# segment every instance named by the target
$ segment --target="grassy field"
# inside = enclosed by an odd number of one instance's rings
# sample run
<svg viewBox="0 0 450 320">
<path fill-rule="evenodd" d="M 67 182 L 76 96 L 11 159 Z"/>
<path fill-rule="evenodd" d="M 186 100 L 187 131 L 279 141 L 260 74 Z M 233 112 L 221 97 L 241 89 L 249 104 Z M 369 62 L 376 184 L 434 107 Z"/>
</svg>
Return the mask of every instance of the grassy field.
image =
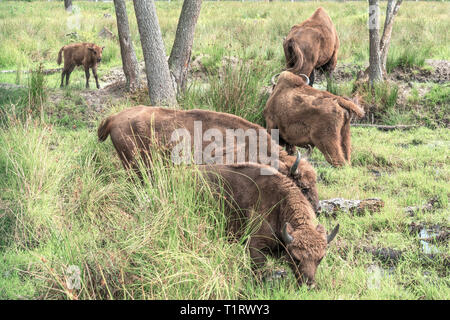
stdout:
<svg viewBox="0 0 450 320">
<path fill-rule="evenodd" d="M 97 122 L 106 115 L 148 99 L 144 92 L 138 97 L 125 96 L 118 102 L 107 106 L 103 113 L 94 113 L 82 94 L 96 90 L 84 90 L 84 73 L 77 68 L 71 78 L 71 87 L 59 90 L 60 74 L 42 77 L 38 74 L 0 74 L 0 82 L 25 86 L 17 89 L 0 89 L 0 299 L 450 299 L 450 271 L 441 256 L 450 255 L 449 240 L 431 245 L 440 254 L 433 260 L 423 259 L 424 246 L 416 232 L 411 232 L 412 223 L 445 230 L 449 228 L 450 169 L 449 164 L 450 132 L 442 120 L 448 118 L 449 83 L 412 84 L 411 94 L 402 105 L 386 99 L 391 92 L 379 94 L 383 110 L 382 123 L 421 123 L 418 128 L 406 131 L 381 132 L 375 129 L 352 128 L 352 165 L 338 169 L 326 165 L 322 154 L 315 149 L 311 158 L 319 177 L 318 186 L 320 199 L 341 198 L 351 199 L 380 198 L 386 203 L 380 212 L 354 215 L 339 211 L 335 217 L 320 216 L 317 220 L 329 229 L 340 222 L 340 232 L 317 270 L 317 289 L 298 288 L 291 273 L 286 278 L 259 283 L 254 279 L 245 241 L 231 242 L 226 235 L 222 204 L 214 199 L 209 189 L 184 167 L 168 167 L 156 159 L 153 179 L 139 185 L 123 170 L 110 140 L 100 144 L 96 135 Z M 195 35 L 193 59 L 204 54 L 203 66 L 207 67 L 209 88 L 204 91 L 194 84 L 179 101 L 183 109 L 198 107 L 234 113 L 262 124 L 261 112 L 266 98 L 260 88 L 268 84 L 271 76 L 283 68 L 282 40 L 292 25 L 305 19 L 320 5 L 328 11 L 342 39 L 338 63 L 364 65 L 368 62 L 367 2 L 250 3 L 204 2 Z M 104 26 L 116 33 L 113 3 L 76 2 L 79 12 L 68 16 L 60 2 L 0 2 L 0 70 L 35 70 L 41 62 L 45 68 L 56 68 L 56 55 L 61 46 L 69 42 L 92 41 L 106 46 L 99 72 L 100 77 L 120 65 L 120 50 L 116 40 L 99 39 L 98 34 Z M 449 2 L 404 2 L 395 23 L 389 61 L 390 67 L 424 67 L 425 59 L 449 60 Z M 181 3 L 157 2 L 158 15 L 167 51 L 172 45 Z M 387 263 L 359 249 L 365 247 L 402 249 L 402 258 L 394 263 Z M 134 43 L 140 61 L 142 56 L 132 4 L 127 2 Z M 224 56 L 238 57 L 244 62 L 237 68 L 225 70 L 225 76 L 219 77 Z M 69 266 L 76 266 L 80 272 L 80 289 L 71 290 L 66 283 L 74 276 Z M 420 210 L 411 216 L 405 212 L 405 207 L 422 205 L 435 199 L 432 211 Z M 289 267 L 274 259 L 269 259 L 267 271 Z M 341 92 L 351 92 L 351 81 L 336 84 Z M 58 92 L 64 98 L 56 104 L 49 96 Z"/>
</svg>

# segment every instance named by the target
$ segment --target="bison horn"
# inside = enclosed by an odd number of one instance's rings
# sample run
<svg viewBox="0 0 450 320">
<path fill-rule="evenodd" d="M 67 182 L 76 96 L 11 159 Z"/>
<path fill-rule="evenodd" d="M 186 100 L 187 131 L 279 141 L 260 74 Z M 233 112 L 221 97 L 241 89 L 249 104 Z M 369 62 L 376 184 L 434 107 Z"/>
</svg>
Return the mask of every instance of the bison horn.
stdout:
<svg viewBox="0 0 450 320">
<path fill-rule="evenodd" d="M 309 85 L 310 81 L 308 76 L 304 74 L 300 74 L 300 76 L 304 76 L 306 80 L 306 84 Z"/>
<path fill-rule="evenodd" d="M 282 233 L 282 239 L 286 245 L 290 244 L 293 240 L 293 237 L 288 233 L 287 228 L 289 223 L 287 222 L 286 222 L 283 228 Z"/>
<path fill-rule="evenodd" d="M 334 239 L 337 234 L 339 230 L 339 224 L 337 224 L 335 228 L 333 230 L 327 237 L 327 244 L 328 244 Z"/>
<path fill-rule="evenodd" d="M 294 175 L 298 167 L 299 163 L 301 159 L 301 155 L 299 151 L 297 149 L 297 156 L 295 161 L 290 170 L 290 174 L 293 175 Z"/>
<path fill-rule="evenodd" d="M 275 78 L 281 74 L 279 73 L 275 74 L 271 79 L 271 82 L 274 87 L 276 85 Z"/>
</svg>

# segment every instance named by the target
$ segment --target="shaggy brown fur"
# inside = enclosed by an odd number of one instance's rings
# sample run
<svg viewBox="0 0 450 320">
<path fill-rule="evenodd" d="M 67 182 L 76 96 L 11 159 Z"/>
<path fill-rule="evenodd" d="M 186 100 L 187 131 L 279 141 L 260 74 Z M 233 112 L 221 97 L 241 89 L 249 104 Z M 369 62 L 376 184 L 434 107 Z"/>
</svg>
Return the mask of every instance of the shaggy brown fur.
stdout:
<svg viewBox="0 0 450 320">
<path fill-rule="evenodd" d="M 339 39 L 335 28 L 330 18 L 324 9 L 319 7 L 310 18 L 299 24 L 293 26 L 283 43 L 287 66 L 288 69 L 298 75 L 303 74 L 307 75 L 310 79 L 310 86 L 312 86 L 314 81 L 314 69 L 321 68 L 330 74 L 335 69 L 337 61 L 337 55 L 339 47 Z"/>
<path fill-rule="evenodd" d="M 286 71 L 280 74 L 277 84 L 264 109 L 264 115 L 268 130 L 278 128 L 280 136 L 287 144 L 302 147 L 316 147 L 324 154 L 327 161 L 334 166 L 340 166 L 346 163 L 350 164 L 351 147 L 350 128 L 350 112 L 354 112 L 359 117 L 364 117 L 364 110 L 353 102 L 325 91 L 321 91 L 308 86 L 302 78 L 290 72 Z"/>
<path fill-rule="evenodd" d="M 126 170 L 132 168 L 138 172 L 135 156 L 139 152 L 146 165 L 150 167 L 151 160 L 149 154 L 150 146 L 156 146 L 170 153 L 175 144 L 170 142 L 172 133 L 177 129 L 184 128 L 190 132 L 192 149 L 194 149 L 194 121 L 201 121 L 202 125 L 201 137 L 208 130 L 214 128 L 221 132 L 225 140 L 227 129 L 240 129 L 245 130 L 252 129 L 258 132 L 262 131 L 263 135 L 257 138 L 267 140 L 268 150 L 268 156 L 271 156 L 270 147 L 274 141 L 264 128 L 234 115 L 206 110 L 190 110 L 184 111 L 158 107 L 137 106 L 125 110 L 107 118 L 101 123 L 98 129 L 98 136 L 100 141 L 104 141 L 109 135 Z M 314 169 L 306 160 L 302 159 L 294 173 L 289 172 L 296 159 L 296 156 L 289 156 L 281 147 L 276 145 L 279 155 L 278 170 L 285 175 L 290 177 L 302 190 L 316 210 L 318 205 L 318 197 L 316 185 L 316 174 Z M 234 162 L 237 162 L 237 150 L 245 150 L 245 162 L 249 161 L 249 138 L 247 137 L 244 142 L 234 148 Z M 223 141 L 222 163 L 228 164 L 226 142 Z M 202 139 L 202 151 L 212 142 Z M 264 162 L 259 157 L 256 162 Z"/>
<path fill-rule="evenodd" d="M 64 66 L 61 78 L 61 82 L 60 87 L 63 88 L 64 77 L 66 77 L 66 86 L 68 86 L 71 72 L 74 70 L 75 66 L 83 65 L 85 71 L 86 81 L 86 88 L 89 88 L 89 79 L 90 77 L 89 68 L 91 68 L 95 79 L 97 88 L 100 88 L 98 80 L 97 69 L 97 64 L 101 62 L 103 47 L 100 47 L 92 43 L 77 43 L 73 44 L 67 45 L 61 48 L 58 54 L 57 64 L 61 64 L 62 60 L 62 53 L 64 53 Z"/>
<path fill-rule="evenodd" d="M 252 163 L 224 165 L 209 165 L 199 166 L 200 170 L 205 173 L 207 178 L 216 189 L 218 196 L 225 195 L 229 230 L 238 237 L 246 230 L 253 230 L 249 242 L 250 255 L 256 267 L 260 267 L 266 263 L 266 253 L 285 253 L 300 285 L 305 282 L 309 285 L 313 284 L 317 267 L 325 255 L 328 241 L 325 229 L 322 225 L 315 225 L 315 213 L 309 202 L 291 180 L 273 169 L 273 175 L 265 176 L 260 175 L 260 170 L 264 165 Z M 332 233 L 336 234 L 337 229 Z M 222 189 L 224 193 L 220 193 Z"/>
</svg>

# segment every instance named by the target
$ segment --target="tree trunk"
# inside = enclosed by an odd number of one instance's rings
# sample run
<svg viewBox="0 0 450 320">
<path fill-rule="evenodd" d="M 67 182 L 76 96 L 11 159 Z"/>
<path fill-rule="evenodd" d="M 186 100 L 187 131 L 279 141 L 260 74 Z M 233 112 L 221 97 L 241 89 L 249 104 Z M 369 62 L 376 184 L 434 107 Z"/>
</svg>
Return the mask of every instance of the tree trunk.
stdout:
<svg viewBox="0 0 450 320">
<path fill-rule="evenodd" d="M 202 0 L 184 0 L 177 28 L 176 34 L 169 61 L 169 67 L 171 72 L 175 79 L 174 79 L 177 86 L 177 91 L 179 92 L 185 90 L 186 79 L 189 68 L 191 54 L 194 37 L 195 28 L 200 12 Z"/>
<path fill-rule="evenodd" d="M 375 82 L 382 81 L 382 73 L 380 57 L 379 42 L 379 0 L 369 0 L 369 38 L 370 42 L 369 46 L 370 50 L 369 67 L 369 80 L 371 86 Z"/>
<path fill-rule="evenodd" d="M 145 63 L 149 94 L 152 105 L 177 105 L 176 96 L 171 77 L 166 57 L 164 45 L 156 12 L 155 4 L 153 0 L 134 0 L 134 5 L 144 58 Z"/>
<path fill-rule="evenodd" d="M 65 10 L 69 12 L 72 12 L 72 0 L 64 0 L 64 2 Z"/>
<path fill-rule="evenodd" d="M 140 88 L 139 66 L 132 42 L 126 8 L 125 0 L 114 0 L 114 3 L 116 15 L 118 32 L 121 51 L 121 54 L 123 69 L 126 79 L 127 90 L 133 92 Z"/>
<path fill-rule="evenodd" d="M 386 15 L 383 33 L 380 43 L 381 61 L 383 74 L 387 75 L 386 68 L 387 56 L 391 39 L 391 35 L 395 17 L 397 14 L 400 6 L 403 0 L 389 0 L 387 6 Z"/>
</svg>

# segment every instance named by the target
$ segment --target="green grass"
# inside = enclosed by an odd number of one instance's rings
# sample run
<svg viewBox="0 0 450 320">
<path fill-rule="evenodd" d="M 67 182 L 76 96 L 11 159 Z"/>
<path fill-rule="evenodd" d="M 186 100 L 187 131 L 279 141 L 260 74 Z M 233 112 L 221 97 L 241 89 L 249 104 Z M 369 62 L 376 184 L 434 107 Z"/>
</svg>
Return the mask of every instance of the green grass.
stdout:
<svg viewBox="0 0 450 320">
<path fill-rule="evenodd" d="M 286 279 L 260 283 L 253 277 L 246 242 L 230 242 L 225 231 L 223 203 L 217 201 L 192 168 L 168 166 L 155 155 L 153 179 L 138 183 L 124 171 L 110 140 L 100 144 L 95 134 L 98 121 L 87 116 L 84 98 L 84 71 L 74 70 L 70 87 L 62 90 L 63 100 L 51 104 L 48 95 L 59 88 L 60 74 L 45 76 L 45 83 L 35 74 L 0 74 L 0 81 L 25 85 L 35 80 L 30 88 L 0 89 L 0 299 L 449 299 L 450 278 L 441 261 L 426 262 L 420 257 L 421 247 L 418 236 L 407 231 L 411 222 L 449 226 L 448 213 L 450 192 L 448 151 L 450 135 L 442 119 L 448 119 L 449 84 L 433 86 L 423 97 L 413 90 L 407 106 L 415 106 L 413 113 L 397 108 L 397 88 L 383 84 L 375 90 L 373 97 L 383 109 L 383 123 L 414 122 L 425 126 L 407 131 L 382 132 L 374 129 L 352 128 L 352 165 L 340 169 L 317 164 L 319 199 L 342 197 L 349 199 L 380 197 L 386 204 L 379 213 L 351 216 L 339 211 L 334 219 L 321 216 L 317 219 L 329 230 L 340 222 L 340 232 L 317 270 L 317 289 L 298 288 L 288 267 L 279 260 L 270 257 L 267 270 L 283 268 L 289 271 Z M 285 65 L 281 43 L 291 26 L 307 18 L 319 3 L 230 3 L 204 2 L 196 32 L 192 56 L 208 54 L 204 62 L 208 72 L 207 84 L 193 83 L 179 100 L 183 109 L 202 108 L 234 113 L 261 124 L 263 120 L 261 114 L 266 98 L 259 90 Z M 120 63 L 120 51 L 115 41 L 98 39 L 97 34 L 105 26 L 116 33 L 113 3 L 77 2 L 82 14 L 77 36 L 70 36 L 69 17 L 60 2 L 0 2 L 0 69 L 36 70 L 41 62 L 45 68 L 56 68 L 56 54 L 62 45 L 72 41 L 94 41 L 106 46 L 99 72 L 100 76 Z M 390 60 L 400 65 L 417 54 L 411 65 L 420 65 L 422 57 L 448 60 L 448 3 L 407 2 L 401 8 L 394 27 Z M 341 40 L 340 62 L 366 63 L 368 49 L 366 19 L 367 3 L 322 2 L 336 24 Z M 157 3 L 158 14 L 167 50 L 172 45 L 181 3 Z M 403 258 L 393 267 L 358 249 L 362 246 L 387 247 L 405 251 Z M 431 212 L 419 212 L 414 216 L 405 215 L 404 207 L 424 204 L 431 198 L 438 198 L 438 207 Z M 72 264 L 80 268 L 81 290 L 70 290 L 65 282 L 72 276 L 67 270 Z M 132 5 L 127 3 L 133 38 L 139 59 L 142 57 Z M 349 96 L 354 83 L 332 83 L 331 91 Z M 125 98 L 105 112 L 111 114 L 134 104 L 132 99 Z M 236 66 L 222 66 L 223 56 L 232 56 L 243 60 Z M 32 91 L 36 97 L 47 96 L 41 108 L 33 108 Z M 316 163 L 325 163 L 323 155 L 316 148 L 310 158 Z M 450 254 L 448 243 L 437 246 L 443 254 Z M 427 11 L 426 19 L 416 13 Z M 113 18 L 103 18 L 104 13 L 112 14 Z"/>
</svg>

